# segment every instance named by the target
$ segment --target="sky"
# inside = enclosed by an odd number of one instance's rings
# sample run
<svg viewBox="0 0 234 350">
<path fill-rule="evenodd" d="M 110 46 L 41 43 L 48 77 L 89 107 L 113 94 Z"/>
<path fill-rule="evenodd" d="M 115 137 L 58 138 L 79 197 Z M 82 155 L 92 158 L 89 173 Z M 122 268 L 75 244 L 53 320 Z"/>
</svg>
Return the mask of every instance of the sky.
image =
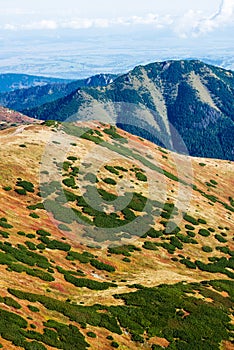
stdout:
<svg viewBox="0 0 234 350">
<path fill-rule="evenodd" d="M 56 50 L 61 51 L 69 42 L 73 41 L 72 47 L 74 56 L 83 54 L 84 58 L 93 55 L 93 60 L 98 50 L 100 60 L 102 47 L 105 52 L 110 48 L 109 52 L 103 59 L 107 58 L 115 52 L 123 55 L 128 54 L 130 58 L 139 53 L 141 47 L 145 50 L 145 57 L 150 50 L 168 50 L 176 45 L 178 47 L 177 56 L 183 51 L 185 57 L 187 48 L 193 46 L 193 56 L 206 55 L 206 49 L 213 50 L 214 55 L 217 47 L 217 55 L 224 55 L 226 50 L 233 58 L 233 42 L 232 38 L 234 33 L 234 0 L 119 0 L 115 1 L 105 0 L 68 0 L 64 1 L 58 0 L 0 0 L 0 44 L 2 48 L 0 55 L 0 70 L 22 69 L 23 65 L 17 67 L 17 57 L 21 54 L 21 59 L 27 61 L 29 50 L 36 52 L 35 60 L 43 55 L 55 65 Z M 118 64 L 117 58 L 111 64 Z M 139 61 L 132 59 L 132 64 Z"/>
<path fill-rule="evenodd" d="M 234 0 L 162 0 L 119 0 L 114 2 L 107 0 L 68 0 L 64 1 L 58 0 L 42 0 L 38 1 L 24 0 L 0 0 L 0 31 L 48 30 L 69 29 L 75 30 L 93 28 L 131 27 L 140 25 L 143 27 L 150 26 L 158 30 L 166 28 L 181 37 L 196 36 L 203 35 L 224 27 L 232 26 L 234 21 Z"/>
</svg>

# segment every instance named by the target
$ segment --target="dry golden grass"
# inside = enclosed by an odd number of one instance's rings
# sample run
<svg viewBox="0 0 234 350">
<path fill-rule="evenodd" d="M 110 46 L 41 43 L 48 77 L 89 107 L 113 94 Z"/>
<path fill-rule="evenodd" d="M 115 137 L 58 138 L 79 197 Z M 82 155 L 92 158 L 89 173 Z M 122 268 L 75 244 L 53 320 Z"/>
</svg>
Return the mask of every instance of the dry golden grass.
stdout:
<svg viewBox="0 0 234 350">
<path fill-rule="evenodd" d="M 118 288 L 112 288 L 102 291 L 92 291 L 85 288 L 77 288 L 64 280 L 63 276 L 55 270 L 55 281 L 50 283 L 32 277 L 25 274 L 6 271 L 6 267 L 0 264 L 0 295 L 7 296 L 7 288 L 25 289 L 29 292 L 44 294 L 63 301 L 69 298 L 77 304 L 81 302 L 88 306 L 97 303 L 108 305 L 121 305 L 123 301 L 114 299 L 113 294 L 134 291 L 126 286 L 135 283 L 150 287 L 165 283 L 172 284 L 181 281 L 196 282 L 213 279 L 223 279 L 225 275 L 186 269 L 184 265 L 171 261 L 172 255 L 162 248 L 156 251 L 142 249 L 142 251 L 132 253 L 131 263 L 123 262 L 123 255 L 113 255 L 108 258 L 106 248 L 100 249 L 87 248 L 80 244 L 79 237 L 73 233 L 66 233 L 59 230 L 56 223 L 46 211 L 38 210 L 39 218 L 35 219 L 29 216 L 28 204 L 37 204 L 40 200 L 36 193 L 40 190 L 40 165 L 43 155 L 55 133 L 48 127 L 41 125 L 31 125 L 18 128 L 10 128 L 0 132 L 0 157 L 1 161 L 0 172 L 0 217 L 6 217 L 13 228 L 9 230 L 10 234 L 8 241 L 13 244 L 24 243 L 25 237 L 20 236 L 16 233 L 21 230 L 28 234 L 32 233 L 41 228 L 51 233 L 53 239 L 66 238 L 66 242 L 72 245 L 74 251 L 86 250 L 98 256 L 99 260 L 105 263 L 109 262 L 116 268 L 116 272 L 110 273 L 95 270 L 92 266 L 66 260 L 66 252 L 46 249 L 43 254 L 50 260 L 54 260 L 56 264 L 67 270 L 83 270 L 87 277 L 99 281 L 116 281 Z M 215 233 L 219 232 L 218 226 L 228 227 L 227 236 L 229 249 L 234 249 L 233 234 L 234 223 L 233 217 L 223 205 L 218 203 L 211 207 L 208 200 L 199 193 L 186 186 L 172 180 L 147 168 L 139 162 L 129 158 L 119 158 L 115 153 L 115 157 L 109 159 L 108 164 L 114 166 L 122 166 L 128 170 L 124 175 L 124 182 L 131 181 L 137 191 L 153 199 L 173 201 L 182 211 L 185 205 L 187 213 L 195 217 L 199 217 L 207 220 L 208 227 L 215 228 L 216 232 L 207 237 L 197 235 L 198 245 L 185 244 L 182 254 L 189 257 L 193 260 L 200 259 L 207 262 L 208 255 L 201 249 L 203 245 L 210 245 L 214 250 L 214 255 L 221 256 L 215 249 L 218 244 L 214 237 Z M 171 153 L 165 154 L 156 146 L 150 142 L 141 140 L 137 137 L 118 130 L 119 134 L 129 139 L 127 147 L 139 153 L 151 162 L 172 173 L 187 182 L 195 185 L 204 192 L 214 195 L 227 204 L 233 188 L 233 162 L 210 159 L 189 158 Z M 79 159 L 74 164 L 79 166 L 82 159 L 91 155 L 90 159 L 97 168 L 100 160 L 105 161 L 105 148 L 98 146 L 98 152 L 93 152 L 94 144 L 89 141 L 70 136 L 69 143 L 77 143 L 76 147 L 70 146 L 67 155 L 77 155 Z M 22 308 L 16 312 L 24 317 L 28 315 L 34 318 L 32 322 L 36 324 L 38 329 L 42 330 L 42 322 L 52 317 L 66 323 L 68 319 L 39 305 L 40 313 L 34 314 L 29 312 L 26 301 L 20 301 Z M 107 331 L 95 328 L 97 339 L 89 339 L 92 350 L 105 350 L 110 349 L 110 342 L 106 340 Z M 18 177 L 34 183 L 35 193 L 22 196 L 13 191 Z M 114 339 L 121 344 L 120 350 L 134 350 L 138 349 L 137 345 L 131 341 L 129 334 L 120 336 L 116 335 Z M 142 167 L 147 173 L 151 180 L 150 184 L 138 181 L 130 170 L 133 165 Z M 118 180 L 118 176 L 109 173 L 102 165 L 98 174 L 99 178 L 111 177 Z M 54 145 L 51 142 L 51 150 L 57 150 L 58 155 L 64 156 L 63 143 Z M 115 187 L 104 183 L 99 183 L 98 187 L 117 194 Z M 208 192 L 205 182 L 215 179 L 219 184 Z M 1 339 L 4 349 L 18 349 L 5 341 Z M 102 131 L 103 125 L 87 123 L 85 125 Z M 133 241 L 136 246 L 141 247 L 144 241 L 149 239 L 140 238 Z M 167 347 L 166 340 L 157 338 L 154 343 Z M 233 350 L 233 345 L 227 342 L 222 345 L 225 350 Z M 181 233 L 185 233 L 185 221 L 180 219 Z M 191 163 L 192 172 L 186 177 L 186 166 Z M 66 137 L 59 130 L 57 136 L 62 140 Z M 6 186 L 11 186 L 12 190 L 8 192 L 2 189 Z M 159 220 L 155 219 L 155 227 L 160 227 Z M 187 202 L 188 190 L 191 195 L 191 200 Z M 81 330 L 84 334 L 93 328 L 89 326 L 88 330 Z M 51 163 L 48 168 L 49 171 L 54 169 Z M 106 140 L 112 142 L 108 136 L 104 134 Z M 141 349 L 149 349 L 147 344 Z M 38 243 L 35 237 L 31 242 Z M 203 168 L 199 163 L 206 163 Z M 20 147 L 23 143 L 27 147 Z M 74 192 L 79 194 L 79 189 Z"/>
</svg>

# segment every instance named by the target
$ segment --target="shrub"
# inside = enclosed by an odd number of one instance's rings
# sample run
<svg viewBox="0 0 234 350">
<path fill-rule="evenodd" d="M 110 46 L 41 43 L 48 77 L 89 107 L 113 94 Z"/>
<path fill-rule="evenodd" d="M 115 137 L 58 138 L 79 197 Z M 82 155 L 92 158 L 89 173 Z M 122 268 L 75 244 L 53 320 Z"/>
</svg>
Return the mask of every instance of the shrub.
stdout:
<svg viewBox="0 0 234 350">
<path fill-rule="evenodd" d="M 52 235 L 48 232 L 42 229 L 40 229 L 36 231 L 37 234 L 41 236 L 45 236 L 43 237 L 47 236 L 51 236 Z"/>
<path fill-rule="evenodd" d="M 194 237 L 197 235 L 193 232 L 191 231 L 186 231 L 186 232 L 188 236 L 193 238 Z"/>
<path fill-rule="evenodd" d="M 86 139 L 90 141 L 95 143 L 96 144 L 101 144 L 103 142 L 102 138 L 101 138 L 97 136 L 93 136 L 90 131 L 83 133 L 80 137 L 84 139 Z"/>
<path fill-rule="evenodd" d="M 177 237 L 174 236 L 170 238 L 170 243 L 174 246 L 179 249 L 183 249 L 183 245 L 179 240 Z"/>
<path fill-rule="evenodd" d="M 38 203 L 38 204 L 27 206 L 27 209 L 32 210 L 41 209 L 45 209 L 43 203 Z"/>
<path fill-rule="evenodd" d="M 26 236 L 25 232 L 22 231 L 18 231 L 17 234 L 21 236 Z"/>
<path fill-rule="evenodd" d="M 198 221 L 198 223 L 205 224 L 207 224 L 206 220 L 200 218 L 196 221 Z"/>
<path fill-rule="evenodd" d="M 66 200 L 72 202 L 76 201 L 77 197 L 76 195 L 71 192 L 67 190 L 64 190 L 64 194 L 66 199 L 68 199 Z"/>
<path fill-rule="evenodd" d="M 6 218 L 1 218 L 0 221 L 0 227 L 7 228 L 5 229 L 10 229 L 14 227 L 6 221 L 8 220 L 4 219 Z"/>
<path fill-rule="evenodd" d="M 82 254 L 77 252 L 71 251 L 70 250 L 66 258 L 68 260 L 78 260 L 79 262 L 84 264 L 89 263 L 92 258 L 94 258 L 94 255 L 88 252 L 83 252 Z"/>
<path fill-rule="evenodd" d="M 214 185 L 218 185 L 218 183 L 214 180 L 212 179 L 211 178 L 210 183 Z"/>
<path fill-rule="evenodd" d="M 163 212 L 159 215 L 163 218 L 166 219 L 170 219 L 171 215 L 172 214 L 164 211 L 161 211 Z"/>
<path fill-rule="evenodd" d="M 36 219 L 39 218 L 39 215 L 35 213 L 30 213 L 29 216 Z"/>
<path fill-rule="evenodd" d="M 25 189 L 25 191 L 33 193 L 34 191 L 34 185 L 30 182 L 23 180 L 19 180 L 18 182 L 17 180 L 16 186 L 21 187 L 24 189 Z"/>
<path fill-rule="evenodd" d="M 30 250 L 36 250 L 37 249 L 34 243 L 30 242 L 31 241 L 26 241 L 25 243 Z"/>
<path fill-rule="evenodd" d="M 112 254 L 116 254 L 119 255 L 121 254 L 128 257 L 132 255 L 129 253 L 136 251 L 140 251 L 141 249 L 132 245 L 121 245 L 123 246 L 110 247 L 108 248 L 108 252 Z"/>
<path fill-rule="evenodd" d="M 186 224 L 185 227 L 186 229 L 192 231 L 196 229 L 192 226 L 188 224 Z"/>
<path fill-rule="evenodd" d="M 43 250 L 47 247 L 42 243 L 41 243 L 36 246 L 39 250 Z"/>
<path fill-rule="evenodd" d="M 121 166 L 115 166 L 114 168 L 121 171 L 126 172 L 127 172 L 129 171 L 125 168 Z"/>
<path fill-rule="evenodd" d="M 220 243 L 226 243 L 227 241 L 222 235 L 216 234 L 215 237 Z"/>
<path fill-rule="evenodd" d="M 158 238 L 162 236 L 163 234 L 163 232 L 161 231 L 157 231 L 153 228 L 150 228 L 146 233 L 146 237 L 148 236 L 152 238 Z"/>
<path fill-rule="evenodd" d="M 62 165 L 63 170 L 67 172 L 72 164 L 73 163 L 71 163 L 67 161 L 65 161 Z"/>
<path fill-rule="evenodd" d="M 181 234 L 177 234 L 176 236 L 181 242 L 189 244 L 190 243 L 195 244 L 198 242 L 194 240 L 193 239 L 186 235 Z"/>
<path fill-rule="evenodd" d="M 34 234 L 27 234 L 26 237 L 32 239 L 36 237 L 36 235 Z"/>
<path fill-rule="evenodd" d="M 116 287 L 116 285 L 112 283 L 104 282 L 100 282 L 89 279 L 83 278 L 77 278 L 73 276 L 70 274 L 66 273 L 64 276 L 64 277 L 66 281 L 71 283 L 77 287 L 85 287 L 92 290 L 105 290 L 109 288 L 110 287 Z"/>
<path fill-rule="evenodd" d="M 174 254 L 176 248 L 173 244 L 166 242 L 165 242 L 161 244 L 162 247 L 167 250 L 169 254 Z"/>
<path fill-rule="evenodd" d="M 11 191 L 12 189 L 12 187 L 10 186 L 7 186 L 3 187 L 3 190 L 7 191 Z"/>
<path fill-rule="evenodd" d="M 116 169 L 116 168 L 112 166 L 106 165 L 104 168 L 110 172 L 116 175 L 119 175 L 119 171 L 117 170 Z"/>
<path fill-rule="evenodd" d="M 98 192 L 102 197 L 105 201 L 113 201 L 117 199 L 118 198 L 117 196 L 106 191 L 102 189 L 98 189 Z"/>
<path fill-rule="evenodd" d="M 73 188 L 71 187 L 74 187 L 76 184 L 74 178 L 75 177 L 71 177 L 69 178 L 63 179 L 63 181 L 62 181 L 65 186 Z"/>
<path fill-rule="evenodd" d="M 125 139 L 122 136 L 117 133 L 117 130 L 115 126 L 111 125 L 109 129 L 105 129 L 102 131 L 109 135 L 114 139 Z"/>
<path fill-rule="evenodd" d="M 55 249 L 64 251 L 66 252 L 70 250 L 71 249 L 71 245 L 68 244 L 60 241 L 54 240 L 49 240 L 47 244 L 46 242 L 47 248 L 55 250 Z"/>
<path fill-rule="evenodd" d="M 147 180 L 147 176 L 144 174 L 140 172 L 137 172 L 136 175 L 137 180 L 144 182 L 148 181 Z"/>
<path fill-rule="evenodd" d="M 90 331 L 91 332 L 87 332 L 87 336 L 92 338 L 96 338 L 97 337 L 95 333 Z"/>
<path fill-rule="evenodd" d="M 13 299 L 14 298 L 8 297 L 7 296 L 3 298 L 5 304 L 8 306 L 12 307 L 16 309 L 20 309 L 21 307 L 21 306 L 18 302 Z"/>
<path fill-rule="evenodd" d="M 70 156 L 66 158 L 71 161 L 76 161 L 78 158 L 74 156 Z"/>
<path fill-rule="evenodd" d="M 70 174 L 71 175 L 76 177 L 77 175 L 78 177 L 79 171 L 79 167 L 74 166 L 73 168 L 73 166 L 71 167 L 72 171 Z"/>
<path fill-rule="evenodd" d="M 95 259 L 91 259 L 90 262 L 92 266 L 100 270 L 104 270 L 110 272 L 114 272 L 115 270 L 116 269 L 112 266 L 108 264 L 103 263 Z"/>
<path fill-rule="evenodd" d="M 196 269 L 196 264 L 191 261 L 192 260 L 187 259 L 183 259 L 179 261 L 187 267 L 191 269 Z"/>
<path fill-rule="evenodd" d="M 103 179 L 104 182 L 111 185 L 116 185 L 117 184 L 115 180 L 110 178 L 107 178 Z"/>
<path fill-rule="evenodd" d="M 138 193 L 134 192 L 133 195 L 132 199 L 128 205 L 127 207 L 136 211 L 142 212 L 143 211 L 147 201 L 147 198 Z"/>
<path fill-rule="evenodd" d="M 32 305 L 29 305 L 27 306 L 30 311 L 35 312 L 39 312 L 40 310 L 36 307 Z"/>
<path fill-rule="evenodd" d="M 142 247 L 145 249 L 150 250 L 158 250 L 158 243 L 153 242 L 149 241 L 145 241 Z"/>
<path fill-rule="evenodd" d="M 9 233 L 4 231 L 0 230 L 0 235 L 4 238 L 9 238 Z"/>
<path fill-rule="evenodd" d="M 193 224 L 194 225 L 198 225 L 198 221 L 194 218 L 186 213 L 185 213 L 183 217 L 184 219 L 185 220 Z"/>
<path fill-rule="evenodd" d="M 213 249 L 209 246 L 203 246 L 202 249 L 204 252 L 209 253 L 213 251 Z"/>
<path fill-rule="evenodd" d="M 136 216 L 132 210 L 127 207 L 126 208 L 122 210 L 122 212 L 124 215 L 124 217 L 126 221 L 130 221 L 130 222 L 134 220 L 135 220 Z"/>
<path fill-rule="evenodd" d="M 114 340 L 114 338 L 110 335 L 105 338 L 109 340 Z"/>
<path fill-rule="evenodd" d="M 17 193 L 20 195 L 26 195 L 27 193 L 27 191 L 23 188 L 16 188 L 15 191 Z"/>
<path fill-rule="evenodd" d="M 210 236 L 210 232 L 208 230 L 204 229 L 199 229 L 198 233 L 202 236 L 206 237 Z"/>
<path fill-rule="evenodd" d="M 58 122 L 53 120 L 45 120 L 47 121 L 43 122 L 43 126 L 44 125 L 48 127 L 53 127 L 57 126 Z"/>
</svg>

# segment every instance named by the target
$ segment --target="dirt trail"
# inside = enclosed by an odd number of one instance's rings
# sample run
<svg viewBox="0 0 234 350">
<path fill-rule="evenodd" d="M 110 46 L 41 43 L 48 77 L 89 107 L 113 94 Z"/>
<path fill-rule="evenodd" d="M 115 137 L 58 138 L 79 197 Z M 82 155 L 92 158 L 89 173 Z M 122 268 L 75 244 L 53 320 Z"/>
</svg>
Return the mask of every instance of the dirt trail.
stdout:
<svg viewBox="0 0 234 350">
<path fill-rule="evenodd" d="M 18 126 L 11 134 L 4 135 L 0 135 L 0 138 L 7 138 L 11 136 L 15 136 L 23 132 L 28 125 L 20 125 L 22 126 Z"/>
</svg>

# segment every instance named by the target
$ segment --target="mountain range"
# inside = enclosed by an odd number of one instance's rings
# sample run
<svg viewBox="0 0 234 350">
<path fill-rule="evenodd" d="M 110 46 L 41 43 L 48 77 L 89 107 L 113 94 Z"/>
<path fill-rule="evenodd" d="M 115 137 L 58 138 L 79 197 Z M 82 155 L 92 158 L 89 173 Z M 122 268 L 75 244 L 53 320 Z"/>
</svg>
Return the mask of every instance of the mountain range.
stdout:
<svg viewBox="0 0 234 350">
<path fill-rule="evenodd" d="M 112 81 L 107 81 L 107 86 L 78 86 L 77 82 L 73 82 L 50 94 L 50 87 L 32 88 L 28 90 L 18 91 L 0 96 L 0 104 L 16 109 L 33 118 L 47 120 L 51 119 L 60 121 L 73 120 L 100 120 L 114 124 L 129 132 L 141 136 L 169 149 L 194 156 L 234 160 L 233 142 L 234 124 L 234 105 L 233 101 L 234 89 L 234 76 L 233 72 L 195 60 L 181 60 L 160 62 L 137 67 L 128 73 L 118 77 Z M 41 94 L 39 98 L 37 91 Z"/>
<path fill-rule="evenodd" d="M 68 80 L 58 79 L 49 78 L 41 83 L 35 84 L 35 81 L 39 80 L 40 77 L 34 77 L 28 76 L 33 79 L 34 85 L 27 88 L 19 88 L 20 84 L 24 84 L 24 76 L 18 74 L 14 74 L 12 78 L 13 80 L 15 75 L 18 82 L 18 88 L 8 92 L 0 92 L 0 105 L 15 110 L 22 111 L 29 108 L 38 107 L 46 103 L 51 102 L 58 99 L 68 95 L 74 91 L 81 87 L 100 86 L 106 85 L 112 82 L 116 77 L 115 75 L 107 74 L 100 74 L 84 79 L 76 80 L 72 81 Z M 5 79 L 5 84 L 9 84 L 8 75 L 2 75 Z"/>
<path fill-rule="evenodd" d="M 36 76 L 24 74 L 12 73 L 2 73 L 4 74 L 0 74 L 0 93 L 9 92 L 19 89 L 26 89 L 32 87 L 41 86 L 52 83 L 68 83 L 72 81 L 71 79 L 53 78 L 52 77 Z"/>
</svg>

